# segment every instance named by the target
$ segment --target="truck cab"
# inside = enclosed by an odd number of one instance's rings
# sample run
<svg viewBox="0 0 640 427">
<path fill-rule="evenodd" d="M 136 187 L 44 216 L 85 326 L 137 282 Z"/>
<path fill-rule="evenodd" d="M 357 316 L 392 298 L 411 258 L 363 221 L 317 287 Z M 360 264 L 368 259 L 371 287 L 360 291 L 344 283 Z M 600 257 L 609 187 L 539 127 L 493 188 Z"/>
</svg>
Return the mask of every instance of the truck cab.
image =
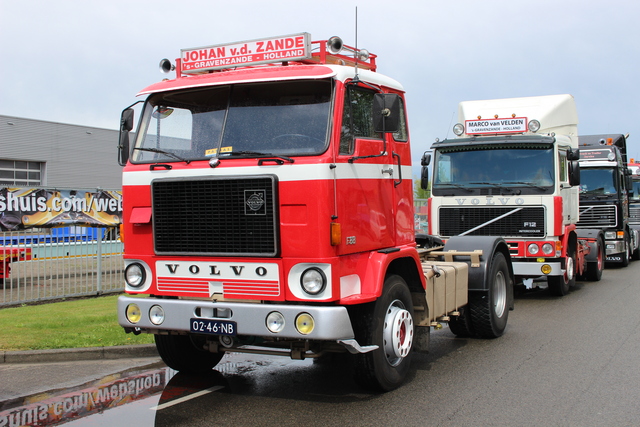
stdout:
<svg viewBox="0 0 640 427">
<path fill-rule="evenodd" d="M 504 333 L 509 309 L 513 308 L 511 263 L 505 242 L 498 238 L 453 241 L 449 245 L 457 254 L 443 258 L 448 246 L 418 247 L 414 230 L 413 190 L 410 144 L 403 85 L 377 72 L 376 54 L 344 44 L 340 38 L 312 41 L 308 33 L 183 49 L 179 60 L 161 60 L 161 69 L 176 72 L 176 77 L 153 84 L 138 93 L 145 98 L 134 139 L 134 111 L 129 107 L 122 112 L 119 157 L 123 170 L 123 226 L 126 294 L 118 299 L 118 319 L 126 332 L 154 334 L 156 346 L 166 364 L 180 372 L 209 372 L 228 351 L 288 356 L 297 359 L 319 357 L 336 351 L 353 354 L 356 379 L 366 387 L 384 391 L 398 387 L 407 375 L 413 350 L 426 350 L 429 330 L 455 317 L 459 332 L 494 338 Z"/>
<path fill-rule="evenodd" d="M 567 94 L 535 97 L 460 102 L 458 110 L 459 123 L 452 129 L 457 137 L 435 142 L 432 146 L 434 160 L 429 203 L 429 232 L 446 240 L 454 236 L 497 235 L 504 237 L 509 245 L 517 281 L 530 288 L 534 279 L 545 278 L 553 295 L 566 295 L 578 275 L 587 275 L 586 256 L 590 250 L 575 230 L 579 215 L 578 186 L 580 182 L 577 127 L 578 119 L 574 98 Z M 594 267 L 597 278 L 601 274 L 602 263 L 595 254 Z M 591 241 L 591 246 L 597 246 L 597 241 Z"/>
<path fill-rule="evenodd" d="M 580 190 L 580 220 L 577 225 L 578 228 L 600 228 L 604 231 L 606 248 L 606 262 L 611 263 L 617 263 L 626 267 L 638 246 L 638 232 L 630 226 L 629 209 L 629 195 L 632 191 L 631 172 L 627 167 L 627 160 L 626 137 L 621 134 L 603 134 L 599 135 L 583 135 L 579 137 L 581 175 Z"/>
</svg>

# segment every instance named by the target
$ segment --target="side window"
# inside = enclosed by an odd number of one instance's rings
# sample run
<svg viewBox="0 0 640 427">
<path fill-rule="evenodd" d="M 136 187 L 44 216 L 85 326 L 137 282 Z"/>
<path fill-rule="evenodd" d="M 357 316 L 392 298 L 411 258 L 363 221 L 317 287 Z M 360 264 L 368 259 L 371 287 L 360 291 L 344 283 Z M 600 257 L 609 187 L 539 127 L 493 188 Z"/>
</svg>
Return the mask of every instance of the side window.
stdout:
<svg viewBox="0 0 640 427">
<path fill-rule="evenodd" d="M 567 160 L 566 152 L 559 152 L 559 163 L 560 181 L 562 182 L 566 182 L 568 181 Z"/>
<path fill-rule="evenodd" d="M 374 91 L 368 90 L 354 86 L 349 86 L 345 94 L 340 146 L 340 154 L 352 154 L 354 149 L 353 144 L 355 138 L 381 138 L 380 133 L 374 131 L 372 117 L 373 101 Z"/>
<path fill-rule="evenodd" d="M 408 139 L 408 135 L 406 121 L 406 115 L 404 107 L 404 104 L 401 100 L 400 105 L 400 119 L 398 131 L 393 134 L 394 140 L 399 141 L 406 142 Z"/>
</svg>

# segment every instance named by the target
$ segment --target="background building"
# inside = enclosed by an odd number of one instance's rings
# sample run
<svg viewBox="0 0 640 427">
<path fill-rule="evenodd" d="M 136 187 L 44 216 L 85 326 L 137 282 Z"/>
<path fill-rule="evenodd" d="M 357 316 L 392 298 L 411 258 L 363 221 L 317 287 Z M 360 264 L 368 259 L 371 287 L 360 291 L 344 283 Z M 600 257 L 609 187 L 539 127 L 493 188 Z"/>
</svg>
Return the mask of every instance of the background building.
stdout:
<svg viewBox="0 0 640 427">
<path fill-rule="evenodd" d="M 87 189 L 96 188 L 119 190 L 122 185 L 122 170 L 117 161 L 118 131 L 105 129 L 0 115 L 0 186 L 32 186 Z"/>
</svg>

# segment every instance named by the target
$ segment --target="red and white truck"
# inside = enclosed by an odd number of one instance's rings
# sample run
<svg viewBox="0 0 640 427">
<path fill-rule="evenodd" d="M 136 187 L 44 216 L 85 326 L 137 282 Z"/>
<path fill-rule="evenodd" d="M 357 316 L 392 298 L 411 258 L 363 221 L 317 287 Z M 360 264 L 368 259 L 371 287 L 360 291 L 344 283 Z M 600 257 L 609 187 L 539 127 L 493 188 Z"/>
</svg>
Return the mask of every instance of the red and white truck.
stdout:
<svg viewBox="0 0 640 427">
<path fill-rule="evenodd" d="M 161 68 L 176 71 L 176 77 L 153 84 L 138 94 L 146 97 L 134 140 L 128 139 L 135 120 L 131 107 L 122 112 L 119 154 L 123 173 L 123 227 L 126 293 L 118 302 L 119 323 L 130 333 L 153 333 L 159 354 L 170 367 L 183 372 L 209 371 L 228 351 L 282 355 L 298 359 L 318 357 L 331 352 L 351 352 L 356 379 L 365 386 L 387 391 L 400 385 L 408 372 L 412 351 L 426 351 L 430 329 L 448 321 L 457 334 L 494 338 L 503 334 L 513 302 L 512 269 L 507 244 L 498 237 L 460 237 L 440 246 L 437 239 L 415 235 L 410 144 L 402 84 L 376 72 L 376 55 L 343 44 L 339 37 L 312 42 L 308 33 L 183 50 L 175 64 L 163 59 Z"/>
<path fill-rule="evenodd" d="M 578 276 L 600 281 L 604 264 L 604 237 L 600 229 L 576 228 L 579 217 L 579 190 L 580 176 L 577 124 L 578 118 L 574 98 L 570 95 L 545 96 L 460 102 L 458 120 L 453 130 L 457 137 L 436 142 L 431 147 L 434 151 L 433 177 L 429 202 L 429 233 L 447 239 L 455 236 L 502 235 L 509 244 L 516 280 L 531 288 L 535 279 L 546 278 L 551 293 L 558 296 L 566 295 Z"/>
</svg>

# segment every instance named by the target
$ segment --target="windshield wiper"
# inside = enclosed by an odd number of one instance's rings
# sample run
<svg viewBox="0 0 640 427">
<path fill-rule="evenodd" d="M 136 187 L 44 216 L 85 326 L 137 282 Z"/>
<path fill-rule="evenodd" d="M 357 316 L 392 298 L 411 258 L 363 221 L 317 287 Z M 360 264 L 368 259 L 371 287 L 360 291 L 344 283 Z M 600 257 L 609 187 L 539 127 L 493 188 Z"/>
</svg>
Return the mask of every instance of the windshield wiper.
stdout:
<svg viewBox="0 0 640 427">
<path fill-rule="evenodd" d="M 443 186 L 451 186 L 460 189 L 465 190 L 468 192 L 472 192 L 473 190 L 461 185 L 453 183 L 440 183 L 438 184 L 433 184 L 435 185 L 434 189 L 438 189 L 438 187 Z"/>
<path fill-rule="evenodd" d="M 510 184 L 514 184 L 527 185 L 525 186 L 536 188 L 541 190 L 545 190 L 551 186 L 543 186 L 535 184 L 530 182 L 518 181 L 510 181 L 504 183 Z"/>
<path fill-rule="evenodd" d="M 483 185 L 488 185 L 501 190 L 500 193 L 502 195 L 507 195 L 506 192 L 517 195 L 520 194 L 520 190 L 515 190 L 510 187 L 507 187 L 501 184 L 489 182 L 471 182 L 468 184 Z"/>
<path fill-rule="evenodd" d="M 163 154 L 178 160 L 183 161 L 188 164 L 191 162 L 191 161 L 175 154 L 161 149 L 156 148 L 134 147 L 134 151 L 135 150 L 150 152 L 156 153 Z"/>
<path fill-rule="evenodd" d="M 252 156 L 262 158 L 271 158 L 280 159 L 290 163 L 294 163 L 294 159 L 290 158 L 290 157 L 278 155 L 270 153 L 265 153 L 254 151 L 247 150 L 243 151 L 235 151 L 228 153 L 221 154 L 218 158 L 222 158 L 234 156 Z"/>
</svg>

